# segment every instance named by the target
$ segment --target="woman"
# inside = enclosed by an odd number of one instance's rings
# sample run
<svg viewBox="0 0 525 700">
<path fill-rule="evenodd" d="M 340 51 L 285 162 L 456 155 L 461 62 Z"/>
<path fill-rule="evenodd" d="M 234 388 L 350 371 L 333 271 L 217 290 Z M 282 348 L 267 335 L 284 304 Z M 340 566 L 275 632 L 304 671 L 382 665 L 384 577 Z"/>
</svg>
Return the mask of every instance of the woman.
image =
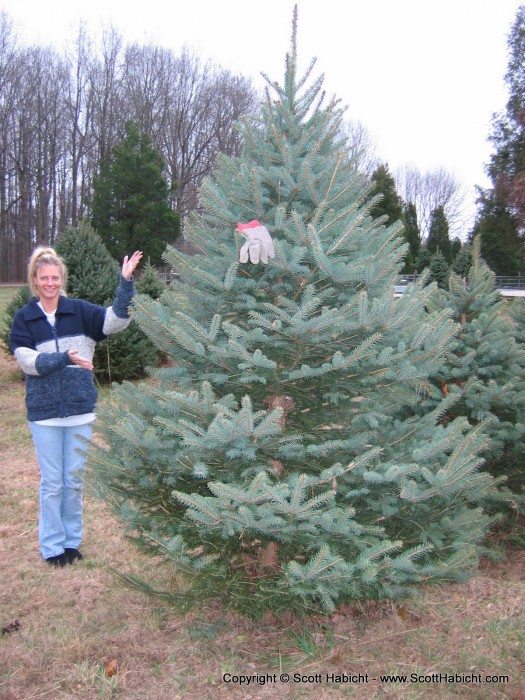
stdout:
<svg viewBox="0 0 525 700">
<path fill-rule="evenodd" d="M 80 451 L 91 437 L 97 393 L 94 382 L 92 361 L 95 345 L 110 334 L 124 330 L 130 323 L 128 309 L 134 292 L 133 273 L 143 255 L 140 251 L 124 258 L 120 280 L 112 306 L 104 308 L 79 299 L 69 299 L 66 295 L 67 269 L 64 262 L 52 248 L 37 248 L 30 259 L 28 267 L 28 283 L 34 297 L 15 315 L 10 336 L 11 348 L 26 378 L 26 403 L 28 420 L 36 451 L 41 477 L 40 490 L 39 539 L 41 555 L 52 566 L 63 566 L 83 557 L 79 549 L 82 537 L 82 472 L 87 457 Z"/>
</svg>

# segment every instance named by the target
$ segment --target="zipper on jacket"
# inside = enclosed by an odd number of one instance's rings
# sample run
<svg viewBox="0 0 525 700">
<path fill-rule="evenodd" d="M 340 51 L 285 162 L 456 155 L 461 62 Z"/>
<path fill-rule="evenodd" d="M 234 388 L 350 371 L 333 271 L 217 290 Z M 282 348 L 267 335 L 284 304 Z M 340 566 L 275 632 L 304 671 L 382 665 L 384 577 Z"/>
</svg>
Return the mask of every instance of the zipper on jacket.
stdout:
<svg viewBox="0 0 525 700">
<path fill-rule="evenodd" d="M 59 372 L 60 392 L 60 410 L 59 410 L 61 418 L 65 417 L 63 406 L 63 381 L 62 372 Z M 59 345 L 58 336 L 56 327 L 57 320 L 55 316 L 55 321 L 51 326 L 55 342 L 56 350 L 60 354 L 60 349 Z"/>
</svg>

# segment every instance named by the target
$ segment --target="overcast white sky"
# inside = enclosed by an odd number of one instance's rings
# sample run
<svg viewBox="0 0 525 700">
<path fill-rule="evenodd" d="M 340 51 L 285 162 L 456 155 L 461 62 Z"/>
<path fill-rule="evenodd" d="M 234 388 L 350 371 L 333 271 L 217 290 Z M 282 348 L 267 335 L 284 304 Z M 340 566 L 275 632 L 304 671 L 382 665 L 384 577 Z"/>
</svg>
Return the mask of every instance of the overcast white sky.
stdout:
<svg viewBox="0 0 525 700">
<path fill-rule="evenodd" d="M 293 7 L 297 3 L 299 16 L 298 49 L 300 69 L 305 69 L 313 57 L 317 57 L 316 74 L 325 73 L 325 88 L 348 106 L 347 117 L 364 125 L 376 144 L 378 157 L 389 165 L 391 171 L 410 163 L 424 172 L 442 166 L 465 185 L 469 211 L 473 211 L 475 185 L 488 185 L 483 168 L 492 150 L 487 140 L 492 114 L 505 108 L 507 94 L 504 79 L 507 63 L 507 36 L 522 0 L 264 0 L 99 0 L 0 0 L 0 8 L 12 18 L 21 40 L 33 44 L 51 44 L 59 50 L 77 34 L 80 21 L 84 21 L 90 35 L 96 40 L 109 25 L 117 29 L 126 41 L 152 42 L 179 51 L 184 45 L 195 48 L 201 56 L 231 70 L 252 76 L 260 87 L 260 72 L 282 83 L 285 55 L 289 48 Z"/>
</svg>

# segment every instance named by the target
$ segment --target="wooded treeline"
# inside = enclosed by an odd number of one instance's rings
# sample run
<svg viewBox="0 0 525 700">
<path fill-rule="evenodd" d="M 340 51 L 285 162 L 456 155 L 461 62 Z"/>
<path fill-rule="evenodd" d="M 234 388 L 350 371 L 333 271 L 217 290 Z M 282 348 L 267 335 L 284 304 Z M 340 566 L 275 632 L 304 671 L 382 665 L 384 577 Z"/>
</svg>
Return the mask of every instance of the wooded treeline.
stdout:
<svg viewBox="0 0 525 700">
<path fill-rule="evenodd" d="M 212 171 L 217 154 L 240 155 L 242 144 L 237 125 L 242 115 L 256 114 L 260 98 L 250 79 L 205 62 L 187 48 L 178 53 L 152 44 L 125 44 L 117 30 L 107 30 L 96 46 L 81 24 L 67 51 L 20 43 L 8 14 L 0 11 L 0 283 L 24 281 L 25 265 L 31 250 L 37 244 L 53 244 L 64 229 L 91 218 L 95 177 L 125 134 L 126 124 L 133 123 L 149 140 L 162 159 L 169 196 L 168 206 L 178 213 L 182 226 L 186 215 L 197 206 L 200 183 Z M 493 186 L 479 191 L 477 219 L 468 228 L 469 241 L 479 234 L 482 256 L 497 275 L 522 275 L 525 268 L 524 219 L 525 107 L 525 6 L 520 7 L 508 38 L 509 62 L 505 80 L 510 91 L 506 111 L 494 117 L 489 139 L 496 148 L 486 169 Z M 458 181 L 443 169 L 423 174 L 409 165 L 394 178 L 375 155 L 365 126 L 343 120 L 341 135 L 356 166 L 373 181 L 373 191 L 384 199 L 376 215 L 386 215 L 390 223 L 401 216 L 410 248 L 404 272 L 422 269 L 432 261 L 426 255 L 438 215 L 447 230 L 445 249 L 440 242 L 434 254 L 445 256 L 440 266 L 449 265 L 460 249 L 447 252 L 452 240 L 467 231 L 463 213 L 464 193 Z"/>
<path fill-rule="evenodd" d="M 96 47 L 81 26 L 69 50 L 59 54 L 54 48 L 28 46 L 20 44 L 7 13 L 0 13 L 0 282 L 18 282 L 24 280 L 26 262 L 33 245 L 52 244 L 66 227 L 89 217 L 93 180 L 100 163 L 122 137 L 126 121 L 132 120 L 148 135 L 164 159 L 172 206 L 183 218 L 195 206 L 198 188 L 204 176 L 211 171 L 218 151 L 231 155 L 239 154 L 241 142 L 234 125 L 243 114 L 252 113 L 258 106 L 258 95 L 249 79 L 200 60 L 198 56 L 185 49 L 177 56 L 173 51 L 153 45 L 125 44 L 116 30 L 108 30 Z"/>
</svg>

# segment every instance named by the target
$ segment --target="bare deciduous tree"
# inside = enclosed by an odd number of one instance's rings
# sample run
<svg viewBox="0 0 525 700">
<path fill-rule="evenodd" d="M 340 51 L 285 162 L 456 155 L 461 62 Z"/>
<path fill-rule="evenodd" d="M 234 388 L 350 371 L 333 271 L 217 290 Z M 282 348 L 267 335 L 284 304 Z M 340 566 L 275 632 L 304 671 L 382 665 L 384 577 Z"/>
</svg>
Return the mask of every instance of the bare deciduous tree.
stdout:
<svg viewBox="0 0 525 700">
<path fill-rule="evenodd" d="M 158 141 L 165 128 L 169 113 L 170 100 L 176 69 L 176 59 L 171 51 L 150 44 L 144 46 L 136 44 L 126 47 L 122 72 L 122 96 L 124 108 L 127 110 L 128 118 L 137 123 L 141 131 L 150 135 L 153 141 Z"/>
<path fill-rule="evenodd" d="M 96 164 L 107 158 L 111 148 L 118 139 L 124 123 L 123 114 L 121 65 L 123 50 L 123 43 L 120 35 L 115 29 L 111 28 L 103 33 L 100 59 L 92 62 L 90 73 L 91 92 L 93 96 L 94 109 L 93 124 L 93 133 L 95 141 L 93 156 Z"/>
<path fill-rule="evenodd" d="M 84 167 L 90 148 L 90 143 L 92 136 L 93 106 L 93 93 L 90 81 L 90 70 L 93 60 L 92 46 L 84 27 L 80 25 L 73 52 L 69 57 L 69 70 L 70 78 L 66 84 L 65 95 L 69 126 L 68 150 L 70 155 L 70 165 L 69 169 L 70 183 L 70 190 L 67 200 L 69 207 L 68 223 L 76 227 L 83 215 L 83 209 L 85 192 L 84 183 Z"/>
<path fill-rule="evenodd" d="M 243 114 L 253 112 L 256 100 L 255 92 L 249 81 L 235 76 L 210 64 L 202 65 L 199 57 L 185 49 L 177 63 L 176 82 L 173 86 L 173 90 L 168 123 L 161 148 L 172 182 L 177 183 L 176 207 L 183 218 L 198 205 L 197 192 L 203 177 L 213 169 L 219 151 L 233 155 L 239 151 L 240 141 L 235 129 L 235 124 Z"/>
<path fill-rule="evenodd" d="M 13 107 L 17 102 L 22 74 L 18 43 L 11 20 L 5 12 L 0 12 L 0 19 L 0 279 L 8 279 L 9 271 L 16 267 L 16 218 L 17 190 L 15 176 L 15 163 L 12 158 L 13 150 L 13 143 L 16 138 L 16 122 L 13 117 Z"/>
<path fill-rule="evenodd" d="M 367 129 L 361 122 L 343 119 L 341 126 L 341 136 L 345 139 L 349 156 L 354 160 L 356 168 L 360 171 L 371 177 L 380 162 L 376 152 L 376 145 L 370 133 Z"/>
<path fill-rule="evenodd" d="M 413 203 L 417 208 L 418 222 L 423 240 L 427 239 L 429 230 L 432 214 L 438 207 L 443 207 L 450 227 L 451 237 L 459 235 L 465 223 L 465 194 L 463 186 L 456 178 L 442 167 L 422 174 L 414 165 L 408 165 L 396 172 L 395 177 L 397 190 L 406 203 Z"/>
</svg>

